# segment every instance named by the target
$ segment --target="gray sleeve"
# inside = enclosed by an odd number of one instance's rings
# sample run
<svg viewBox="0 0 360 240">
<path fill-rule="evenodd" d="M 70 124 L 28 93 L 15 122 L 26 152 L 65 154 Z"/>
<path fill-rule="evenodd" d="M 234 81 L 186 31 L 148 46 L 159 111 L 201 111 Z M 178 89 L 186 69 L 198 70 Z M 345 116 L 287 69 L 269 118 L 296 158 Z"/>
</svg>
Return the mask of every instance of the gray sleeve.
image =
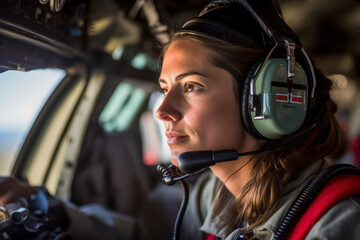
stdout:
<svg viewBox="0 0 360 240">
<path fill-rule="evenodd" d="M 336 240 L 340 239 L 353 240 L 358 240 L 360 235 L 360 195 L 355 197 L 349 198 L 340 202 L 335 205 L 328 211 L 325 214 L 313 227 L 306 238 L 306 240 L 312 240 L 316 239 L 327 240 Z"/>
<path fill-rule="evenodd" d="M 80 207 L 78 207 L 73 204 L 68 202 L 64 202 L 64 208 L 70 220 L 68 231 L 74 240 L 81 239 L 95 240 L 102 239 L 112 240 L 119 239 L 129 240 L 138 239 L 146 239 L 142 225 L 136 218 L 107 210 L 99 204 L 91 204 Z"/>
</svg>

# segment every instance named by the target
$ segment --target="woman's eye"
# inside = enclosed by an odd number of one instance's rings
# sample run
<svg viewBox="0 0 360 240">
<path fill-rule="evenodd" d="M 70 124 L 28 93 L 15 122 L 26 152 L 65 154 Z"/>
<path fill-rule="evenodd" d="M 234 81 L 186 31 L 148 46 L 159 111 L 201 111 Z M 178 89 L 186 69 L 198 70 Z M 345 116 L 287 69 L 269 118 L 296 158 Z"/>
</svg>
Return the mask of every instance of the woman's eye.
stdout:
<svg viewBox="0 0 360 240">
<path fill-rule="evenodd" d="M 168 90 L 165 88 L 160 88 L 159 91 L 160 92 L 164 94 L 166 94 Z"/>
<path fill-rule="evenodd" d="M 184 86 L 184 93 L 187 93 L 195 91 L 199 89 L 200 89 L 200 87 L 194 84 L 190 83 L 186 83 Z"/>
</svg>

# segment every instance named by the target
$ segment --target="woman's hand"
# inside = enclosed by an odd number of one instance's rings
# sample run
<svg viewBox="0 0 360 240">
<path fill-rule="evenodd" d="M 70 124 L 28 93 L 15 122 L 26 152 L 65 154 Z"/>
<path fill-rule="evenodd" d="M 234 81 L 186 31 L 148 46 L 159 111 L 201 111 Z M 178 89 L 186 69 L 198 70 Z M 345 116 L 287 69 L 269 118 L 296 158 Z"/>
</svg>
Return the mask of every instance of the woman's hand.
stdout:
<svg viewBox="0 0 360 240">
<path fill-rule="evenodd" d="M 32 187 L 27 184 L 28 183 L 21 182 L 14 177 L 10 176 L 6 177 L 0 177 L 0 205 L 3 205 L 18 201 L 21 197 L 25 197 L 26 198 L 30 197 L 30 195 L 35 194 L 36 190 Z"/>
</svg>

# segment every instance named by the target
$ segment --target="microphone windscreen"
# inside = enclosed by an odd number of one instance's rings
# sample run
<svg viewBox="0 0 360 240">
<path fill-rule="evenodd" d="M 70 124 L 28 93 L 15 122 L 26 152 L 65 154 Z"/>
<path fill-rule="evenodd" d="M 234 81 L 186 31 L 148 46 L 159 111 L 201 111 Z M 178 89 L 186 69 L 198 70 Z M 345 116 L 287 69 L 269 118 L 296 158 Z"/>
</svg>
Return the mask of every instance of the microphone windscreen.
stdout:
<svg viewBox="0 0 360 240">
<path fill-rule="evenodd" d="M 178 167 L 182 172 L 187 174 L 195 172 L 213 165 L 215 165 L 215 161 L 213 160 L 212 151 L 193 151 L 191 152 L 185 152 L 181 154 L 178 158 L 177 163 L 178 163 Z"/>
</svg>

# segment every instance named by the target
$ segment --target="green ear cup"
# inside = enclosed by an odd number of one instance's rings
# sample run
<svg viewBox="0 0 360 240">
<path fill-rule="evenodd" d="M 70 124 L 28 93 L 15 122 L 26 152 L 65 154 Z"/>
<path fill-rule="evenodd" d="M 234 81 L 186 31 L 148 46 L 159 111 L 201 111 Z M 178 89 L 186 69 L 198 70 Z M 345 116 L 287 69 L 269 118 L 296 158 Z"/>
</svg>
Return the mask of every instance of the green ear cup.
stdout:
<svg viewBox="0 0 360 240">
<path fill-rule="evenodd" d="M 287 82 L 287 60 L 283 58 L 271 58 L 266 62 L 255 83 L 255 94 L 256 104 L 253 109 L 250 102 L 248 105 L 249 117 L 250 123 L 263 138 L 270 139 L 277 139 L 294 132 L 300 128 L 305 118 L 307 110 L 308 92 L 308 83 L 305 71 L 296 61 L 295 66 L 295 75 L 292 80 L 292 82 Z"/>
</svg>

